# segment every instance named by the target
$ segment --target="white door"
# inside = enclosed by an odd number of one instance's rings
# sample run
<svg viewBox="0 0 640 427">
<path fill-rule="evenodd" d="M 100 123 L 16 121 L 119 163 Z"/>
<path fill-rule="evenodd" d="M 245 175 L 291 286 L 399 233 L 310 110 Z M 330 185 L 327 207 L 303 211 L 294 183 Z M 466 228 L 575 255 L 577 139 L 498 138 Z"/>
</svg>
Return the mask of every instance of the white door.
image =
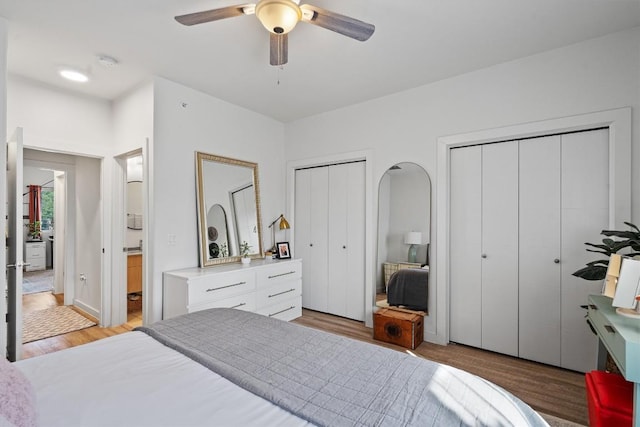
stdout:
<svg viewBox="0 0 640 427">
<path fill-rule="evenodd" d="M 327 312 L 327 286 L 328 276 L 327 265 L 328 261 L 327 244 L 328 181 L 328 172 L 326 167 L 296 170 L 295 195 L 295 219 L 296 223 L 295 242 L 296 257 L 303 258 L 302 295 L 303 307 L 314 310 Z"/>
<path fill-rule="evenodd" d="M 514 356 L 518 356 L 518 178 L 518 141 L 482 145 L 482 226 L 481 307 L 482 348 Z"/>
<path fill-rule="evenodd" d="M 481 225 L 482 187 L 481 146 L 451 149 L 450 206 L 450 254 L 449 258 L 450 276 L 450 341 L 477 347 L 482 347 L 481 308 L 481 273 L 482 229 Z"/>
<path fill-rule="evenodd" d="M 560 366 L 561 318 L 561 251 L 560 247 L 561 225 L 560 208 L 561 192 L 560 179 L 561 151 L 560 136 L 551 136 L 520 141 L 519 154 L 520 179 L 519 236 L 519 357 L 553 365 Z"/>
<path fill-rule="evenodd" d="M 12 138 L 7 144 L 7 171 L 8 231 L 7 278 L 7 356 L 10 361 L 20 360 L 22 356 L 22 286 L 23 274 L 22 270 L 24 265 L 23 258 L 23 247 L 24 243 L 23 232 L 24 225 L 22 207 L 23 199 L 22 195 L 23 183 L 23 159 L 22 128 L 17 128 Z"/>
<path fill-rule="evenodd" d="M 600 293 L 601 281 L 586 281 L 571 274 L 595 259 L 593 254 L 585 250 L 584 242 L 599 242 L 602 238 L 600 231 L 608 228 L 609 210 L 609 154 L 608 150 L 609 133 L 607 128 L 593 131 L 568 134 L 562 136 L 562 251 L 561 259 L 562 279 L 562 296 L 561 319 L 562 327 L 561 350 L 561 367 L 583 372 L 587 372 L 596 368 L 597 338 L 585 324 L 585 311 L 580 306 L 588 303 L 588 295 Z"/>
<path fill-rule="evenodd" d="M 364 224 L 365 205 L 364 200 L 365 166 L 364 162 L 328 166 L 328 206 L 328 282 L 327 286 L 328 294 L 327 312 L 360 321 L 364 321 L 364 297 L 365 293 L 364 266 L 365 229 Z"/>
</svg>

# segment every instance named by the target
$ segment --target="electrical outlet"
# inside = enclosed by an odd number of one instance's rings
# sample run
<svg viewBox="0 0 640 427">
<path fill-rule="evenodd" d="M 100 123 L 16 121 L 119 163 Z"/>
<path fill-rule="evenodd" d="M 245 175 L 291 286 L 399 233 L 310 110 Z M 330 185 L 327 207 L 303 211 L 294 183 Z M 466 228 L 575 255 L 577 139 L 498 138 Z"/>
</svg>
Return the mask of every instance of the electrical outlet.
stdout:
<svg viewBox="0 0 640 427">
<path fill-rule="evenodd" d="M 80 276 L 80 281 L 86 282 L 87 278 L 86 280 L 86 275 L 83 273 L 81 273 Z"/>
<path fill-rule="evenodd" d="M 176 235 L 174 234 L 168 234 L 167 237 L 167 242 L 168 246 L 175 246 L 176 244 Z"/>
</svg>

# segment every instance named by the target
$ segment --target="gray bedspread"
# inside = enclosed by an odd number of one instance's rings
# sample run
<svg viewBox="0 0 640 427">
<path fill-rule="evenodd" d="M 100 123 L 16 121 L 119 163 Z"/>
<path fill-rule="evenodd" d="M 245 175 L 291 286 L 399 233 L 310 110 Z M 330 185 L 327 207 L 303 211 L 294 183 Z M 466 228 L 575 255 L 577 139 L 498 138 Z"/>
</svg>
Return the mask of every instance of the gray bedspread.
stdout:
<svg viewBox="0 0 640 427">
<path fill-rule="evenodd" d="M 429 271 L 417 268 L 400 269 L 390 277 L 387 288 L 387 299 L 390 306 L 403 306 L 412 310 L 416 310 L 427 311 Z"/>
<path fill-rule="evenodd" d="M 547 426 L 546 422 L 528 406 L 501 388 L 466 372 L 397 351 L 251 313 L 232 309 L 211 309 L 161 321 L 150 326 L 137 328 L 168 346 L 181 352 L 247 390 L 272 402 L 298 416 L 317 425 L 336 426 Z"/>
</svg>

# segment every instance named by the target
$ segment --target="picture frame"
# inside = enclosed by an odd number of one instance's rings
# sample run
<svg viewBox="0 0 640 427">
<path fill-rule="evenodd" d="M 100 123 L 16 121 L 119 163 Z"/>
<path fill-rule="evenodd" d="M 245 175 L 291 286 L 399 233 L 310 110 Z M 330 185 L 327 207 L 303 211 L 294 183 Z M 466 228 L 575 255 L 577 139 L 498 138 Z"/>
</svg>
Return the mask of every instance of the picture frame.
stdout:
<svg viewBox="0 0 640 427">
<path fill-rule="evenodd" d="M 289 242 L 278 242 L 276 246 L 277 248 L 277 257 L 280 259 L 290 259 L 291 257 L 291 252 L 289 244 Z"/>
</svg>

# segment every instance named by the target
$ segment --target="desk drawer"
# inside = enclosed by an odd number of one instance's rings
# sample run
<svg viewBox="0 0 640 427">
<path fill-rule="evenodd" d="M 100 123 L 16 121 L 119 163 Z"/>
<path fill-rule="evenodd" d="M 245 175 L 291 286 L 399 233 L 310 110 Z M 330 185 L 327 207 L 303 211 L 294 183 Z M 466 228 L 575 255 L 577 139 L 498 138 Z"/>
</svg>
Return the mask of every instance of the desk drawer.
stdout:
<svg viewBox="0 0 640 427">
<path fill-rule="evenodd" d="M 196 305 L 227 298 L 232 296 L 255 291 L 255 274 L 251 271 L 245 272 L 236 272 L 207 276 L 194 279 L 189 283 L 188 292 L 188 306 Z"/>
<path fill-rule="evenodd" d="M 597 331 L 598 335 L 621 372 L 624 374 L 626 366 L 625 353 L 626 355 L 624 338 L 620 335 L 601 312 L 596 307 L 590 307 L 588 314 L 591 323 Z"/>
</svg>

